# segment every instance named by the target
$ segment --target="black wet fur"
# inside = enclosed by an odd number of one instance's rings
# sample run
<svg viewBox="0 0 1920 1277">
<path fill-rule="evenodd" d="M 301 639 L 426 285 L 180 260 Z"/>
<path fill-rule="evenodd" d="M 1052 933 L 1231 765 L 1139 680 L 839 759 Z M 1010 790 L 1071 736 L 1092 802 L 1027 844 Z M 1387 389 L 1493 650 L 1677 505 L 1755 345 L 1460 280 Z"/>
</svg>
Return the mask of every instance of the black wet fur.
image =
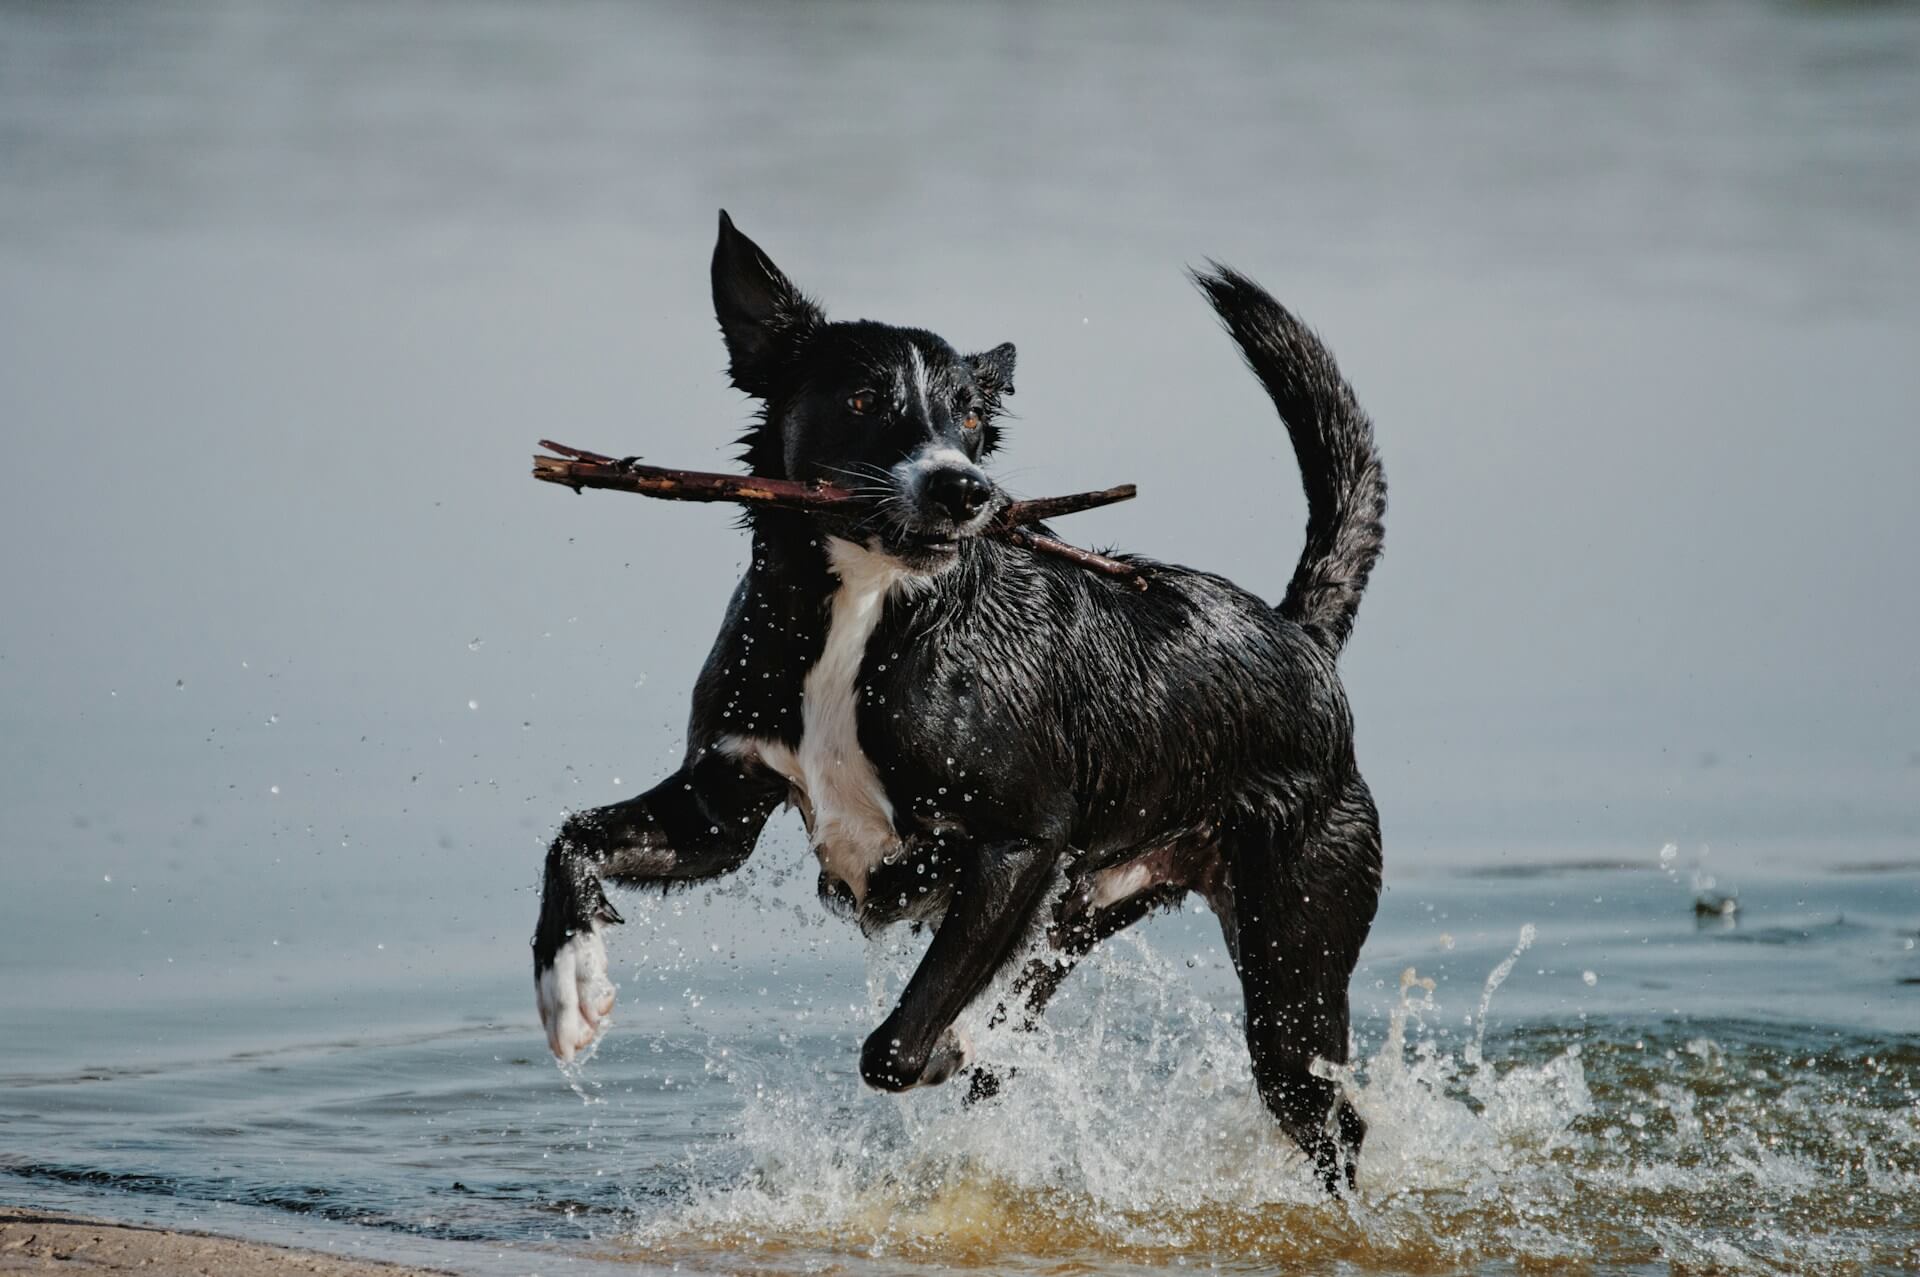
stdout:
<svg viewBox="0 0 1920 1277">
<path fill-rule="evenodd" d="M 1312 1063 L 1348 1060 L 1348 982 L 1375 912 L 1382 870 L 1377 812 L 1355 765 L 1351 714 L 1334 665 L 1380 547 L 1385 486 L 1369 423 L 1320 340 L 1251 280 L 1220 266 L 1194 277 L 1275 403 L 1291 435 L 1310 505 L 1306 548 L 1277 609 L 1219 576 L 1132 556 L 1147 590 L 982 537 L 936 481 L 989 484 L 978 464 L 1000 441 L 997 417 L 1014 384 L 1011 345 L 964 357 L 931 332 L 870 322 L 832 323 L 722 213 L 713 288 L 734 384 L 762 402 L 759 422 L 743 441 L 752 473 L 865 486 L 873 506 L 832 520 L 754 511 L 752 559 L 694 689 L 686 762 L 639 798 L 570 817 L 551 846 L 535 947 L 536 979 L 573 931 L 617 919 L 600 885 L 665 886 L 727 874 L 745 861 L 790 781 L 721 744 L 743 736 L 800 747 L 802 682 L 823 651 L 837 578 L 824 550 L 829 535 L 868 545 L 924 575 L 888 595 L 856 680 L 858 743 L 881 779 L 902 845 L 892 863 L 874 866 L 857 919 L 868 928 L 908 919 L 936 925 L 932 944 L 894 1011 L 867 1041 L 860 1067 L 869 1084 L 896 1090 L 956 1073 L 950 1026 L 1041 929 L 1055 951 L 1032 959 L 1015 989 L 1035 1017 L 1078 955 L 1148 912 L 1197 891 L 1213 906 L 1242 982 L 1253 1071 L 1264 1105 L 1308 1154 L 1331 1192 L 1352 1181 L 1366 1125 Z M 1092 903 L 1099 872 L 1138 864 L 1141 889 L 1101 908 Z M 899 467 L 936 449 L 945 460 L 933 479 Z M 998 1089 L 992 1073 L 969 1069 L 976 1093 Z M 822 897 L 855 895 L 823 873 Z"/>
</svg>

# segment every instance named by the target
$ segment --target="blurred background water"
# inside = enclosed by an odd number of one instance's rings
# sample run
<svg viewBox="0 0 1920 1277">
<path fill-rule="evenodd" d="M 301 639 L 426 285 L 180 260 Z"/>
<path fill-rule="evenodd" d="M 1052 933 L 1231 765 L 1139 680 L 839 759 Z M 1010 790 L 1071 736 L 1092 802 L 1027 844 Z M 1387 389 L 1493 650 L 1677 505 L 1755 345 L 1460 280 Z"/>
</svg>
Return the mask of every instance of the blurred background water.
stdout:
<svg viewBox="0 0 1920 1277">
<path fill-rule="evenodd" d="M 1912 1088 L 1920 1052 L 1920 677 L 1916 668 L 1920 360 L 1920 9 L 1902 4 L 1439 3 L 1290 6 L 0 4 L 0 796 L 0 1191 L 292 1236 L 298 1220 L 394 1223 L 310 1240 L 519 1270 L 472 1245 L 542 1246 L 540 1264 L 674 1257 L 697 1266 L 1272 1262 L 1359 1264 L 1912 1265 L 1915 1222 L 1891 1206 L 1920 1174 Z M 540 1061 L 525 967 L 539 852 L 561 811 L 634 793 L 677 761 L 687 690 L 746 550 L 727 512 L 537 489 L 524 466 L 538 436 L 695 467 L 725 465 L 747 409 L 724 384 L 704 265 L 721 205 L 833 313 L 927 325 L 964 347 L 1017 342 L 1021 384 L 1002 475 L 1029 494 L 1138 480 L 1141 500 L 1074 520 L 1075 536 L 1212 568 L 1277 595 L 1305 515 L 1285 438 L 1179 270 L 1212 255 L 1252 273 L 1323 330 L 1377 420 L 1392 487 L 1387 553 L 1343 664 L 1388 838 L 1389 897 L 1356 991 L 1382 1153 L 1370 1217 L 1292 1199 L 1285 1150 L 1262 1148 L 1276 1180 L 1236 1179 L 1246 1149 L 1225 1139 L 1174 1189 L 1123 1176 L 1134 1138 L 1218 1127 L 1250 1104 L 1210 923 L 1168 918 L 1103 964 L 1033 1060 L 1001 1123 L 859 1094 L 851 1065 L 876 980 L 899 963 L 819 916 L 797 826 L 770 832 L 747 879 L 661 906 L 615 950 L 628 1010 L 576 1090 Z M 1475 1097 L 1467 1052 L 1483 980 L 1529 922 L 1539 939 L 1498 996 L 1488 1056 L 1539 1094 Z M 1127 1132 L 1097 1118 L 1193 1067 L 1222 1094 Z M 1406 965 L 1437 977 L 1441 1015 L 1414 1016 L 1405 1078 L 1384 1055 Z M 1740 919 L 1695 930 L 1694 875 L 1742 890 Z M 1738 1188 L 1749 1216 L 1714 1232 L 1678 1203 Z M 1594 1204 L 1581 1223 L 1535 1219 L 1572 1192 Z M 1473 1147 L 1452 1179 L 1418 1150 Z M 1040 1161 L 994 1138 L 1017 1119 Z"/>
</svg>

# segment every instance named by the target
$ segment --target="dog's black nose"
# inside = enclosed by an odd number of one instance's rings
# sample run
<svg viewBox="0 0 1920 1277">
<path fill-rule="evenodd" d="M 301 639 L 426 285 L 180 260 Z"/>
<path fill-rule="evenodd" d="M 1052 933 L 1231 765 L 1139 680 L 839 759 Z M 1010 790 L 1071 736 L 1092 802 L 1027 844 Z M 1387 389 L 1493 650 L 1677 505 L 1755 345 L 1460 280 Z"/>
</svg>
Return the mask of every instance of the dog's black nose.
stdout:
<svg viewBox="0 0 1920 1277">
<path fill-rule="evenodd" d="M 958 523 L 973 517 L 988 501 L 992 493 L 991 485 L 977 472 L 955 468 L 936 470 L 927 478 L 925 492 L 927 500 L 936 506 Z"/>
</svg>

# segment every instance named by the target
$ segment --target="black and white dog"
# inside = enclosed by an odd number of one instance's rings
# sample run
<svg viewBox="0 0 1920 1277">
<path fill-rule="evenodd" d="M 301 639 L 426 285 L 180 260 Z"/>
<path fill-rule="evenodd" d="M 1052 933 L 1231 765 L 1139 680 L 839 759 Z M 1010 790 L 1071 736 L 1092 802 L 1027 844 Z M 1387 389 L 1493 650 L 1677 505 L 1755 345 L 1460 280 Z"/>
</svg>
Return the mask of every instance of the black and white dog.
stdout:
<svg viewBox="0 0 1920 1277">
<path fill-rule="evenodd" d="M 1385 485 L 1369 422 L 1321 341 L 1255 283 L 1224 267 L 1195 276 L 1289 429 L 1310 504 L 1305 550 L 1277 609 L 1219 577 L 1136 557 L 1146 590 L 979 535 L 1007 500 L 980 466 L 1000 441 L 996 416 L 1013 387 L 1013 346 L 963 356 L 934 333 L 873 322 L 831 322 L 723 212 L 712 264 L 713 296 L 735 386 L 761 402 L 760 419 L 742 441 L 752 474 L 850 485 L 871 499 L 856 516 L 752 512 L 753 556 L 694 689 L 685 763 L 646 794 L 568 818 L 549 850 L 533 951 L 539 1008 L 554 1054 L 566 1061 L 595 1040 L 613 1006 L 601 929 L 620 920 L 602 886 L 673 886 L 739 869 L 782 800 L 798 805 L 820 863 L 820 894 L 870 928 L 909 918 L 936 927 L 930 946 L 894 1010 L 866 1041 L 859 1066 L 867 1083 L 890 1091 L 943 1081 L 968 1062 L 955 1020 L 1011 962 L 1027 958 L 1010 986 L 1030 1021 L 1080 955 L 1150 912 L 1197 891 L 1217 914 L 1243 986 L 1252 1065 L 1261 1099 L 1333 1189 L 1352 1176 L 1366 1125 L 1313 1062 L 1348 1059 L 1348 982 L 1375 912 L 1382 864 L 1376 811 L 1354 760 L 1351 715 L 1334 667 L 1381 544 Z M 976 1094 L 998 1084 L 976 1073 Z"/>
</svg>

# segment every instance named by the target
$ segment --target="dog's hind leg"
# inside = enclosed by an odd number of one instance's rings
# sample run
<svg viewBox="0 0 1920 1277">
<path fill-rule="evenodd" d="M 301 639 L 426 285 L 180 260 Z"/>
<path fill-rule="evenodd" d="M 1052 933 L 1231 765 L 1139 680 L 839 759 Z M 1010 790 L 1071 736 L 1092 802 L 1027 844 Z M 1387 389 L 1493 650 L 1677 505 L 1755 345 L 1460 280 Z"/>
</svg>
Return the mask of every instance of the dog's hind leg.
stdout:
<svg viewBox="0 0 1920 1277">
<path fill-rule="evenodd" d="M 1014 988 L 1025 996 L 1024 1026 L 1033 1027 L 1062 981 L 1093 947 L 1158 910 L 1175 908 L 1195 890 L 1211 901 L 1222 889 L 1218 846 L 1210 832 L 1168 843 L 1122 863 L 1075 876 L 1054 906 L 1054 918 L 1046 936 L 1054 954 L 1033 958 Z"/>
<path fill-rule="evenodd" d="M 1063 921 L 1063 911 L 1057 906 L 1055 923 L 1047 935 L 1053 951 L 1032 956 L 1009 988 L 1010 999 L 997 1004 L 988 1025 L 996 1028 L 1014 1014 L 1007 1002 L 1018 1003 L 1017 1031 L 1035 1031 L 1049 1003 L 1081 959 L 1098 944 L 1160 909 L 1177 906 L 1189 889 L 1183 884 L 1163 883 L 1112 904 L 1073 912 L 1071 921 Z M 973 1068 L 966 1100 L 969 1104 L 996 1096 L 1014 1070 L 999 1071 L 983 1064 Z M 1060 901 L 1062 907 L 1068 905 L 1071 896 Z"/>
<path fill-rule="evenodd" d="M 707 751 L 644 794 L 617 804 L 575 814 L 564 823 L 547 853 L 539 918 L 532 941 L 538 1007 L 553 1053 L 564 1062 L 596 1038 L 614 1000 L 600 928 L 622 921 L 604 893 L 603 880 L 626 886 L 666 885 L 714 877 L 739 867 L 748 857 L 767 818 L 788 790 L 786 782 L 759 764 Z"/>
<path fill-rule="evenodd" d="M 1072 891 L 1057 904 L 1054 923 L 1047 932 L 1052 952 L 1033 957 L 1010 991 L 1022 998 L 1021 1028 L 1034 1028 L 1057 990 L 1081 960 L 1099 944 L 1160 909 L 1176 907 L 1190 890 L 1185 882 L 1158 882 L 1122 899 L 1103 904 L 1087 903 L 1084 893 L 1077 899 Z M 996 1012 L 1004 1018 L 1005 1007 Z"/>
<path fill-rule="evenodd" d="M 1221 918 L 1244 990 L 1247 1036 L 1257 1088 L 1266 1107 L 1309 1156 L 1329 1192 L 1354 1186 L 1357 1160 L 1367 1127 L 1333 1080 L 1314 1075 L 1315 1060 L 1344 1065 L 1348 1058 L 1348 984 L 1377 906 L 1380 876 L 1378 820 L 1365 786 L 1355 774 L 1339 800 L 1308 838 L 1256 824 L 1233 829 L 1223 838 L 1231 889 L 1231 918 Z"/>
</svg>

